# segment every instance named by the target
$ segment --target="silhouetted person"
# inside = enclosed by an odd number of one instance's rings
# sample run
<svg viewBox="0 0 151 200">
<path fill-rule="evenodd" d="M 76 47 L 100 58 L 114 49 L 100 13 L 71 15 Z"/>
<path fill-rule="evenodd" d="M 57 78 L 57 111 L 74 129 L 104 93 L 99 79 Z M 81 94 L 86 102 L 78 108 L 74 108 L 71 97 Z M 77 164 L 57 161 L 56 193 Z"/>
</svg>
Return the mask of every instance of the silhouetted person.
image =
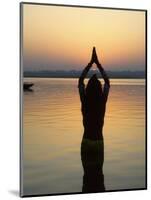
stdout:
<svg viewBox="0 0 151 200">
<path fill-rule="evenodd" d="M 105 114 L 106 104 L 109 92 L 110 84 L 109 80 L 103 68 L 99 62 L 96 53 L 94 46 L 91 60 L 83 71 L 79 79 L 79 84 L 78 84 L 81 103 L 81 109 L 83 117 L 83 121 L 84 131 L 83 138 L 81 144 L 81 158 L 84 171 L 83 181 L 83 185 L 82 192 L 97 192 L 105 190 L 104 182 L 103 169 L 104 155 L 103 130 L 104 118 Z M 93 63 L 97 63 L 96 64 L 105 82 L 103 89 L 101 83 L 97 78 L 95 73 L 89 80 L 85 89 L 84 80 L 86 76 Z"/>
</svg>

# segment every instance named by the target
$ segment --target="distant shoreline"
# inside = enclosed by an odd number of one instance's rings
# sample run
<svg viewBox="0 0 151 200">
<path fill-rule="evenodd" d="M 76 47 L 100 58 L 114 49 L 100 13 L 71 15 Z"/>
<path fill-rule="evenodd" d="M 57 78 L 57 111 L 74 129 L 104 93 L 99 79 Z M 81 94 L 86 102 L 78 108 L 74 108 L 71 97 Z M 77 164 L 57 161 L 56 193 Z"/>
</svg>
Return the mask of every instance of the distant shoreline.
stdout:
<svg viewBox="0 0 151 200">
<path fill-rule="evenodd" d="M 44 71 L 25 71 L 24 74 L 23 74 L 25 78 L 29 77 L 30 78 L 63 78 L 79 78 L 82 72 L 82 71 L 71 70 L 69 71 L 60 70 L 52 71 L 42 70 Z M 107 71 L 109 78 L 116 79 L 145 79 L 146 76 L 145 71 Z M 90 71 L 87 76 L 89 79 L 92 75 L 92 74 L 96 73 L 98 78 L 101 78 L 101 76 L 99 72 L 97 71 Z"/>
<path fill-rule="evenodd" d="M 44 76 L 46 77 L 40 76 L 25 76 L 22 78 L 53 78 L 60 79 L 58 78 L 71 79 L 76 79 L 80 77 L 48 77 Z M 108 77 L 111 79 L 145 79 L 145 77 Z M 91 77 L 87 77 L 86 79 L 90 78 Z M 97 77 L 100 78 L 102 77 Z"/>
</svg>

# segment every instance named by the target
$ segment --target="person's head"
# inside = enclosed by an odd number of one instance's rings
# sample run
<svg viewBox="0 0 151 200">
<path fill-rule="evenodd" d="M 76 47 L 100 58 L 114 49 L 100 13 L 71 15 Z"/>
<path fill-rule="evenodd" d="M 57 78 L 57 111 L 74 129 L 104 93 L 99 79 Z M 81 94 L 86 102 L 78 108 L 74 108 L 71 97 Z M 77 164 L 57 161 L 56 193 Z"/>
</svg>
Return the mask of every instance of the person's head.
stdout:
<svg viewBox="0 0 151 200">
<path fill-rule="evenodd" d="M 102 97 L 102 88 L 101 83 L 97 78 L 96 74 L 95 74 L 89 79 L 86 89 L 86 102 L 87 100 L 88 104 L 93 104 L 91 103 L 96 104 L 101 103 Z"/>
</svg>

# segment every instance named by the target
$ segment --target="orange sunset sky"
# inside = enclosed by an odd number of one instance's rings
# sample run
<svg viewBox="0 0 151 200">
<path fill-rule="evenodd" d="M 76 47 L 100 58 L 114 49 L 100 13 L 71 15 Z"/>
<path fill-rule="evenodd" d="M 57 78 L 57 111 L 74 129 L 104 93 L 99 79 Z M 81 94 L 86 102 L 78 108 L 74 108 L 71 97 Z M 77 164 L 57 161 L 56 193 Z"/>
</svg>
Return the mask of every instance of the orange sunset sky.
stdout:
<svg viewBox="0 0 151 200">
<path fill-rule="evenodd" d="M 87 65 L 90 59 L 92 48 L 95 45 L 99 59 L 103 66 L 108 70 L 145 70 L 145 11 L 139 11 L 116 10 L 108 9 L 99 9 L 89 8 L 71 7 L 24 4 L 23 7 L 23 65 L 24 71 L 29 70 L 80 70 Z"/>
</svg>

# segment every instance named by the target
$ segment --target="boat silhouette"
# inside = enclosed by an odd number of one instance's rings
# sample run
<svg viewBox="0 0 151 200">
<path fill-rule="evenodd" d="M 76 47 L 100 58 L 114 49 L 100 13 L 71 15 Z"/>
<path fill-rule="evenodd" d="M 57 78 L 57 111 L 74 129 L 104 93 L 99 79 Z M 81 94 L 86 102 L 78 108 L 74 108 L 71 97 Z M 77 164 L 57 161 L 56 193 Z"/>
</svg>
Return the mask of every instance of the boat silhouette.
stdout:
<svg viewBox="0 0 151 200">
<path fill-rule="evenodd" d="M 32 90 L 31 87 L 35 84 L 31 83 L 24 83 L 23 85 L 23 89 L 26 90 L 31 91 Z"/>
</svg>

